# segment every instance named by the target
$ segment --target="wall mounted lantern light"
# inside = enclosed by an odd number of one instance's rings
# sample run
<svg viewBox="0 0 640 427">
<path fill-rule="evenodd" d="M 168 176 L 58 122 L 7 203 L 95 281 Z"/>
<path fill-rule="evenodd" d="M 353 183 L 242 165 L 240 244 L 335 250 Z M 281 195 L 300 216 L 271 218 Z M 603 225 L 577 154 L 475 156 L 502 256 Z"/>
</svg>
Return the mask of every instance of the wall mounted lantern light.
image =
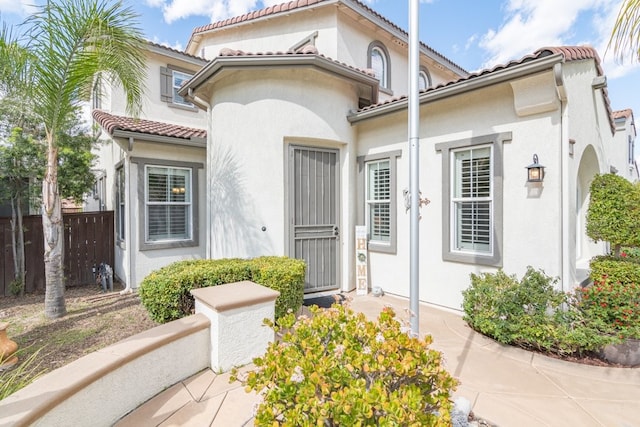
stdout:
<svg viewBox="0 0 640 427">
<path fill-rule="evenodd" d="M 527 182 L 542 182 L 544 178 L 544 172 L 545 166 L 543 166 L 538 163 L 538 158 L 537 154 L 533 154 L 533 163 L 527 167 Z"/>
</svg>

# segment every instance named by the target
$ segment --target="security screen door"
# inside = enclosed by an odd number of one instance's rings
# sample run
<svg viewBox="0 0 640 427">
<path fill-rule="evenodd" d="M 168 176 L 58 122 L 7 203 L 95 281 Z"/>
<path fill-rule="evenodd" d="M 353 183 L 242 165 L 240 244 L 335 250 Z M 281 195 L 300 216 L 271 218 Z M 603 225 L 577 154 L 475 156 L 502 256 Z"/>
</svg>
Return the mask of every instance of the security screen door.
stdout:
<svg viewBox="0 0 640 427">
<path fill-rule="evenodd" d="M 339 178 L 338 151 L 330 149 L 294 146 L 289 146 L 289 197 L 290 255 L 295 258 L 305 260 L 307 264 L 305 287 L 305 293 L 311 293 L 339 289 L 339 244 Z"/>
</svg>

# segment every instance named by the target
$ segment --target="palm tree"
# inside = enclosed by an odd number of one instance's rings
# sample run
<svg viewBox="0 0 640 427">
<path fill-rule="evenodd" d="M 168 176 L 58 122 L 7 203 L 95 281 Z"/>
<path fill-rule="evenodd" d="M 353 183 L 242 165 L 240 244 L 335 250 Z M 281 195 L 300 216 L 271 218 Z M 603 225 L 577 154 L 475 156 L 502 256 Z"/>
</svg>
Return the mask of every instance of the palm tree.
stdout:
<svg viewBox="0 0 640 427">
<path fill-rule="evenodd" d="M 116 81 L 121 85 L 126 95 L 128 113 L 135 116 L 139 113 L 142 101 L 143 85 L 145 74 L 144 41 L 137 23 L 137 16 L 130 7 L 125 7 L 121 1 L 95 0 L 53 0 L 43 5 L 25 22 L 28 50 L 34 59 L 31 65 L 30 90 L 35 112 L 45 129 L 47 152 L 45 174 L 42 186 L 42 215 L 44 234 L 44 254 L 46 285 L 45 304 L 45 315 L 50 318 L 65 316 L 63 261 L 63 226 L 58 184 L 58 136 L 72 124 L 82 101 L 88 98 L 93 81 L 99 74 Z"/>
<path fill-rule="evenodd" d="M 624 62 L 624 58 L 628 53 L 632 53 L 632 60 L 640 61 L 640 0 L 625 0 L 622 4 L 615 23 L 609 43 L 608 48 L 613 47 L 615 55 L 620 62 Z"/>
</svg>

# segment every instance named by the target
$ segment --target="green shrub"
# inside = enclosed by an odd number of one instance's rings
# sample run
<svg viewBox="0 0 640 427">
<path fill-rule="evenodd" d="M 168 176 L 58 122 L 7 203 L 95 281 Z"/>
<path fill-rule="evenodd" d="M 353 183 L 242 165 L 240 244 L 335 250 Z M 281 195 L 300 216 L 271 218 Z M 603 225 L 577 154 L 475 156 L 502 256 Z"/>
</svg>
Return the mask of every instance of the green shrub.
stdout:
<svg viewBox="0 0 640 427">
<path fill-rule="evenodd" d="M 257 283 L 275 290 L 279 291 L 280 295 L 276 301 L 275 310 L 275 318 L 278 319 L 284 316 L 288 310 L 296 311 L 303 305 L 304 291 L 304 282 L 306 267 L 305 263 L 299 260 L 285 257 L 262 257 L 252 260 L 250 268 L 252 280 Z"/>
<path fill-rule="evenodd" d="M 640 186 L 634 185 L 624 178 L 613 174 L 602 174 L 594 177 L 590 187 L 590 200 L 586 220 L 586 234 L 595 241 L 600 240 L 610 242 L 615 248 L 615 252 L 617 256 L 621 245 L 640 246 Z"/>
<path fill-rule="evenodd" d="M 634 283 L 622 283 L 604 275 L 600 280 L 596 280 L 592 286 L 579 290 L 579 295 L 577 306 L 591 326 L 601 334 L 611 335 L 621 340 L 627 338 L 640 339 L 640 284 Z"/>
<path fill-rule="evenodd" d="M 278 341 L 270 344 L 264 356 L 253 360 L 257 368 L 241 380 L 246 387 L 262 394 L 263 399 L 256 413 L 256 425 L 291 426 L 354 425 L 369 426 L 446 426 L 450 425 L 451 393 L 457 382 L 442 368 L 442 354 L 429 348 L 431 337 L 426 336 L 424 340 L 413 338 L 403 329 L 390 308 L 383 309 L 377 322 L 367 321 L 363 313 L 355 314 L 351 309 L 338 305 L 326 310 L 311 307 L 311 317 L 301 316 L 297 321 L 291 313 L 280 319 L 277 327 L 269 323 L 277 333 L 287 330 Z M 237 380 L 238 370 L 233 370 L 232 381 Z"/>
<path fill-rule="evenodd" d="M 640 284 L 640 258 L 632 257 L 631 256 L 617 257 L 609 255 L 610 256 L 598 256 L 593 258 L 590 262 L 590 277 L 594 282 L 599 281 L 606 277 L 614 282 L 619 282 L 623 284 L 630 283 Z"/>
<path fill-rule="evenodd" d="M 236 259 L 202 260 L 192 260 L 176 262 L 151 273 L 141 282 L 139 292 L 142 303 L 156 322 L 163 323 L 183 317 L 192 313 L 194 306 L 194 300 L 190 293 L 192 289 L 249 280 L 281 292 L 276 302 L 276 318 L 282 317 L 288 310 L 297 311 L 302 304 L 305 272 L 305 265 L 303 261 L 282 257 L 263 257 L 250 260 Z"/>
<path fill-rule="evenodd" d="M 555 280 L 541 272 L 529 267 L 520 282 L 515 276 L 508 276 L 501 270 L 494 274 L 471 275 L 471 286 L 463 292 L 463 307 L 466 320 L 472 328 L 502 343 L 559 354 L 567 354 L 595 350 L 607 342 L 607 338 L 595 333 L 593 326 L 583 318 L 583 312 L 579 310 L 571 303 L 575 298 L 554 289 Z"/>
</svg>

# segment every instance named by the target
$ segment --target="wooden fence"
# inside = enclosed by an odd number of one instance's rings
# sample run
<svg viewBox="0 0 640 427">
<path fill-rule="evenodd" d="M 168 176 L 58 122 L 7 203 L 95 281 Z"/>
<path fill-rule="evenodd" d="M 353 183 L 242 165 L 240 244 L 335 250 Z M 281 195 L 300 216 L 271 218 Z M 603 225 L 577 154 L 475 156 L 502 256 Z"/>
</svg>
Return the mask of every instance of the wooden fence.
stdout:
<svg viewBox="0 0 640 427">
<path fill-rule="evenodd" d="M 64 266 L 66 286 L 95 284 L 94 268 L 103 262 L 113 267 L 114 257 L 114 216 L 113 211 L 63 214 L 64 230 Z M 44 247 L 42 224 L 41 216 L 28 216 L 23 219 L 25 234 L 26 291 L 31 292 L 44 290 L 45 285 L 43 251 Z M 0 217 L 0 297 L 11 295 L 10 287 L 14 274 L 10 219 Z"/>
</svg>

